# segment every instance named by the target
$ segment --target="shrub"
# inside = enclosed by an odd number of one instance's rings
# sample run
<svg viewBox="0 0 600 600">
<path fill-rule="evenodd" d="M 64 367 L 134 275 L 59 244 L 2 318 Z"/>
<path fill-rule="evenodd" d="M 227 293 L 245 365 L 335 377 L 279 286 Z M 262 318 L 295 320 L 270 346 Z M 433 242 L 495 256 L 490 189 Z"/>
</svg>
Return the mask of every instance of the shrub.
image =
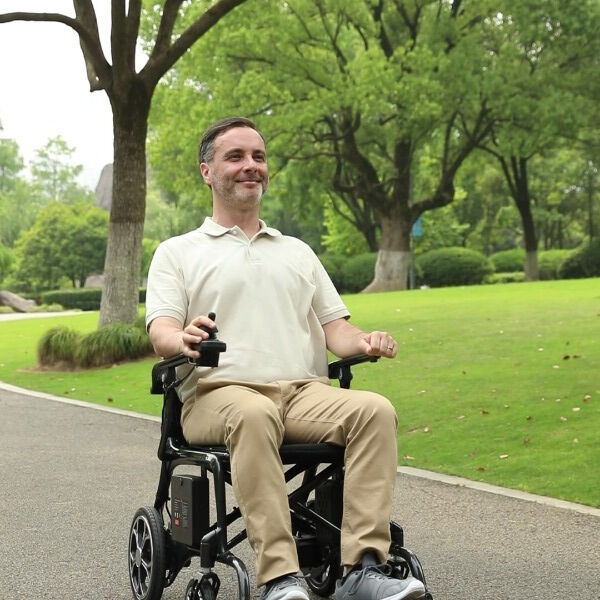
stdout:
<svg viewBox="0 0 600 600">
<path fill-rule="evenodd" d="M 418 257 L 417 262 L 418 268 L 422 274 L 422 282 L 428 285 L 439 287 L 457 285 L 469 285 L 482 283 L 487 275 L 493 273 L 493 267 L 488 259 L 482 254 L 476 251 L 460 247 L 449 247 L 429 251 Z"/>
<path fill-rule="evenodd" d="M 539 252 L 538 257 L 539 278 L 542 280 L 553 280 L 559 278 L 559 270 L 561 265 L 567 257 L 571 254 L 572 250 L 564 249 L 553 249 Z"/>
<path fill-rule="evenodd" d="M 600 276 L 600 237 L 591 242 L 580 247 L 573 251 L 562 263 L 559 269 L 559 276 L 562 278 L 579 278 Z"/>
<path fill-rule="evenodd" d="M 525 260 L 525 251 L 520 248 L 515 248 L 494 253 L 489 258 L 493 265 L 496 272 L 501 273 L 507 273 L 520 271 L 524 270 Z"/>
<path fill-rule="evenodd" d="M 82 338 L 82 334 L 75 330 L 64 326 L 59 326 L 51 329 L 44 333 L 38 344 L 37 349 L 38 364 L 47 366 L 61 364 L 65 364 L 69 366 L 74 366 L 76 353 Z"/>
<path fill-rule="evenodd" d="M 102 292 L 101 288 L 72 288 L 74 289 L 59 290 L 46 292 L 41 295 L 41 299 L 44 304 L 60 304 L 66 309 L 77 309 L 85 311 L 100 310 L 101 296 Z M 145 302 L 145 288 L 140 288 L 139 293 L 139 300 L 141 303 Z"/>
<path fill-rule="evenodd" d="M 320 260 L 332 281 L 338 292 L 343 291 L 343 278 L 342 267 L 347 258 L 340 254 L 330 253 L 326 253 L 318 257 Z"/>
<path fill-rule="evenodd" d="M 135 325 L 118 323 L 114 323 L 101 328 L 85 337 L 78 346 L 75 355 L 75 360 L 78 366 L 84 367 L 101 366 L 125 360 L 138 358 L 149 355 L 153 350 L 149 339 L 145 332 Z"/>
<path fill-rule="evenodd" d="M 487 276 L 484 283 L 494 284 L 503 283 L 508 283 L 523 282 L 525 278 L 524 275 L 524 271 L 519 271 L 510 273 L 508 272 L 497 273 L 493 273 Z"/>
<path fill-rule="evenodd" d="M 373 280 L 377 253 L 370 252 L 356 255 L 346 260 L 341 269 L 342 273 L 343 291 L 347 293 L 352 293 L 361 291 Z"/>
</svg>

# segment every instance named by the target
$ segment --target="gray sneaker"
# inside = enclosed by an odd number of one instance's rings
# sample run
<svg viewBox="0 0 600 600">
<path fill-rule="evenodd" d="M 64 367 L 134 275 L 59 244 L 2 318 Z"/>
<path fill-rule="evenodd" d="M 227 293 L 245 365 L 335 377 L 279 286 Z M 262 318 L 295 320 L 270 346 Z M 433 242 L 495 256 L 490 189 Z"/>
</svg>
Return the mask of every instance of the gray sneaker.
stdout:
<svg viewBox="0 0 600 600">
<path fill-rule="evenodd" d="M 299 578 L 293 575 L 282 576 L 264 584 L 261 596 L 261 600 L 309 600 L 308 594 L 301 584 Z"/>
<path fill-rule="evenodd" d="M 425 594 L 425 586 L 421 581 L 411 576 L 404 579 L 397 579 L 392 576 L 392 567 L 387 564 L 365 566 L 363 562 L 363 567 L 352 571 L 337 582 L 334 596 L 335 600 L 415 600 L 423 598 Z"/>
</svg>

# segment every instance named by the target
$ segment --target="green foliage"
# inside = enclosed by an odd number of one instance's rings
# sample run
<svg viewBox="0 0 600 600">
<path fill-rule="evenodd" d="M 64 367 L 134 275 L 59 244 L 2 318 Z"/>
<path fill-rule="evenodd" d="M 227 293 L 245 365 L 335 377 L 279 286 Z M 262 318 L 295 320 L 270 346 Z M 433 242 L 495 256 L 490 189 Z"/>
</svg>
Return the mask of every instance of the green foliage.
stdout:
<svg viewBox="0 0 600 600">
<path fill-rule="evenodd" d="M 43 334 L 38 343 L 37 350 L 38 363 L 46 367 L 61 368 L 96 367 L 147 356 L 152 353 L 152 347 L 145 331 L 145 325 L 142 317 L 134 324 L 112 324 L 85 335 L 75 329 L 65 326 L 54 327 Z"/>
<path fill-rule="evenodd" d="M 73 286 L 82 285 L 88 275 L 102 271 L 106 249 L 108 226 L 108 214 L 103 210 L 88 204 L 78 204 L 70 206 L 57 202 L 51 202 L 38 213 L 33 227 L 20 235 L 16 245 L 15 279 L 19 282 L 22 290 L 28 291 L 34 289 L 56 289 L 64 277 L 70 280 Z"/>
<path fill-rule="evenodd" d="M 505 273 L 516 272 L 524 269 L 525 259 L 525 251 L 521 248 L 513 248 L 513 249 L 501 251 L 492 254 L 489 258 L 494 267 L 495 271 L 499 273 Z"/>
<path fill-rule="evenodd" d="M 34 180 L 40 187 L 46 197 L 50 201 L 60 201 L 64 203 L 73 204 L 91 200 L 91 192 L 77 183 L 77 178 L 83 169 L 82 165 L 72 165 L 70 162 L 75 149 L 69 146 L 59 135 L 48 140 L 47 144 L 36 151 L 36 157 L 31 164 L 31 170 Z"/>
<path fill-rule="evenodd" d="M 485 283 L 492 284 L 497 284 L 512 283 L 521 282 L 525 281 L 525 276 L 523 271 L 518 271 L 516 272 L 505 272 L 493 273 L 489 275 L 485 278 Z"/>
<path fill-rule="evenodd" d="M 43 334 L 38 343 L 37 352 L 38 364 L 45 366 L 53 366 L 60 365 L 71 367 L 75 366 L 75 355 L 78 347 L 83 337 L 81 333 L 75 329 L 65 326 L 61 326 L 51 328 Z"/>
<path fill-rule="evenodd" d="M 556 249 L 543 251 L 538 253 L 538 260 L 539 276 L 540 280 L 550 280 L 559 278 L 559 270 L 561 265 L 572 252 L 572 250 L 564 249 Z"/>
<path fill-rule="evenodd" d="M 337 290 L 341 293 L 344 289 L 343 278 L 343 267 L 348 258 L 340 254 L 327 253 L 319 256 L 319 259 L 327 272 Z"/>
<path fill-rule="evenodd" d="M 360 254 L 347 259 L 341 267 L 343 284 L 342 288 L 345 293 L 352 293 L 361 291 L 373 280 L 375 265 L 377 258 L 377 253 L 373 253 L 369 252 Z"/>
<path fill-rule="evenodd" d="M 95 310 L 99 310 L 102 290 L 99 288 L 79 288 L 77 289 L 68 289 L 45 292 L 41 294 L 42 302 L 49 304 L 56 303 L 61 305 L 66 309 L 74 309 L 88 311 Z"/>
<path fill-rule="evenodd" d="M 560 278 L 572 279 L 576 278 L 595 277 L 600 275 L 600 238 L 597 238 L 591 242 L 582 246 L 575 250 L 564 260 L 559 269 L 559 274 Z"/>
<path fill-rule="evenodd" d="M 101 366 L 139 358 L 147 356 L 153 352 L 152 346 L 146 332 L 137 325 L 113 323 L 99 329 L 83 338 L 77 346 L 75 353 L 75 361 L 78 366 L 85 367 Z"/>
<path fill-rule="evenodd" d="M 369 251 L 367 240 L 357 228 L 350 219 L 348 210 L 343 205 L 336 210 L 331 202 L 326 202 L 324 209 L 324 223 L 326 231 L 323 235 L 323 245 L 328 253 L 351 256 L 367 252 Z"/>
<path fill-rule="evenodd" d="M 13 255 L 12 250 L 0 242 L 0 282 L 2 282 L 8 273 L 13 262 Z"/>
<path fill-rule="evenodd" d="M 464 248 L 455 247 L 453 248 L 443 248 L 427 252 L 417 258 L 417 263 L 421 273 L 423 283 L 429 286 L 437 287 L 481 284 L 493 271 L 493 267 L 488 259 L 482 253 Z"/>
<path fill-rule="evenodd" d="M 87 311 L 99 310 L 100 306 L 102 292 L 101 288 L 79 288 L 75 289 L 65 289 L 45 292 L 41 294 L 42 301 L 46 304 L 58 304 L 67 309 L 71 309 Z M 139 302 L 144 304 L 146 289 L 140 287 L 139 294 Z"/>
</svg>

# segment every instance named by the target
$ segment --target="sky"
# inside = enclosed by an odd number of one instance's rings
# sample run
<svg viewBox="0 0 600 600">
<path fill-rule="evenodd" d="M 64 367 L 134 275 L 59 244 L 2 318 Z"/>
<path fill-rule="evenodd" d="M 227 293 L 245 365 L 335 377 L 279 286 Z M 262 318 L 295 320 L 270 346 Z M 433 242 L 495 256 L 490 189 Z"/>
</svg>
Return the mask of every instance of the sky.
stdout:
<svg viewBox="0 0 600 600">
<path fill-rule="evenodd" d="M 79 181 L 94 191 L 103 167 L 112 162 L 113 150 L 112 119 L 109 101 L 104 91 L 90 92 L 77 34 L 71 28 L 60 23 L 19 22 L 0 24 L 0 122 L 3 128 L 0 132 L 0 137 L 14 139 L 19 146 L 21 155 L 27 164 L 35 157 L 35 150 L 44 146 L 50 138 L 60 135 L 75 150 L 72 163 L 84 166 Z M 54 12 L 74 16 L 72 0 L 0 0 L 0 13 L 17 11 Z M 110 2 L 106 0 L 94 0 L 101 36 L 106 52 L 110 21 Z"/>
</svg>

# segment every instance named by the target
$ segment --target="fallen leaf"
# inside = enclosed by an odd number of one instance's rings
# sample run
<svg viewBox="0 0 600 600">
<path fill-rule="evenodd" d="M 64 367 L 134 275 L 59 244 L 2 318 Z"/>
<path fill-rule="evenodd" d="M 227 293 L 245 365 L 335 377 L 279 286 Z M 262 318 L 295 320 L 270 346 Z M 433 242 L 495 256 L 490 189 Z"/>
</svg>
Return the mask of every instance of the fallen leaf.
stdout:
<svg viewBox="0 0 600 600">
<path fill-rule="evenodd" d="M 590 400 L 591 399 L 591 395 L 589 394 L 585 394 L 583 398 L 583 401 L 586 402 Z"/>
<path fill-rule="evenodd" d="M 112 397 L 108 397 L 107 400 L 107 402 L 111 403 L 112 401 L 113 403 L 113 399 Z"/>
<path fill-rule="evenodd" d="M 574 438 L 573 441 L 573 443 L 578 444 L 576 443 L 580 443 L 579 442 L 578 438 Z"/>
<path fill-rule="evenodd" d="M 490 412 L 484 409 L 482 409 L 481 412 L 482 415 L 488 415 L 489 413 Z"/>
<path fill-rule="evenodd" d="M 414 460 L 414 457 L 412 456 L 406 455 L 402 457 L 406 460 Z"/>
<path fill-rule="evenodd" d="M 571 356 L 567 354 L 563 356 L 563 360 L 568 360 L 572 357 Z"/>
<path fill-rule="evenodd" d="M 554 364 L 552 368 L 554 369 L 558 369 L 560 368 L 559 365 Z"/>
<path fill-rule="evenodd" d="M 523 444 L 525 445 L 529 444 L 530 440 L 530 438 L 529 437 L 525 437 L 523 440 Z"/>
<path fill-rule="evenodd" d="M 426 433 L 428 433 L 430 430 L 431 429 L 427 426 L 423 428 L 423 432 Z"/>
<path fill-rule="evenodd" d="M 530 421 L 534 418 L 530 415 L 526 417 L 527 422 L 528 421 Z"/>
<path fill-rule="evenodd" d="M 566 422 L 567 420 L 567 418 L 563 416 L 561 416 L 560 419 L 562 422 Z"/>
<path fill-rule="evenodd" d="M 461 415 L 456 418 L 459 420 L 461 420 L 465 418 L 465 415 Z"/>
<path fill-rule="evenodd" d="M 480 472 L 484 472 L 485 470 L 485 468 L 480 466 L 481 467 L 477 467 L 477 471 Z"/>
<path fill-rule="evenodd" d="M 573 407 L 572 410 L 574 412 L 579 412 L 581 410 L 580 407 Z"/>
<path fill-rule="evenodd" d="M 505 459 L 509 457 L 509 455 L 507 454 L 502 454 L 498 457 L 501 459 Z"/>
</svg>

